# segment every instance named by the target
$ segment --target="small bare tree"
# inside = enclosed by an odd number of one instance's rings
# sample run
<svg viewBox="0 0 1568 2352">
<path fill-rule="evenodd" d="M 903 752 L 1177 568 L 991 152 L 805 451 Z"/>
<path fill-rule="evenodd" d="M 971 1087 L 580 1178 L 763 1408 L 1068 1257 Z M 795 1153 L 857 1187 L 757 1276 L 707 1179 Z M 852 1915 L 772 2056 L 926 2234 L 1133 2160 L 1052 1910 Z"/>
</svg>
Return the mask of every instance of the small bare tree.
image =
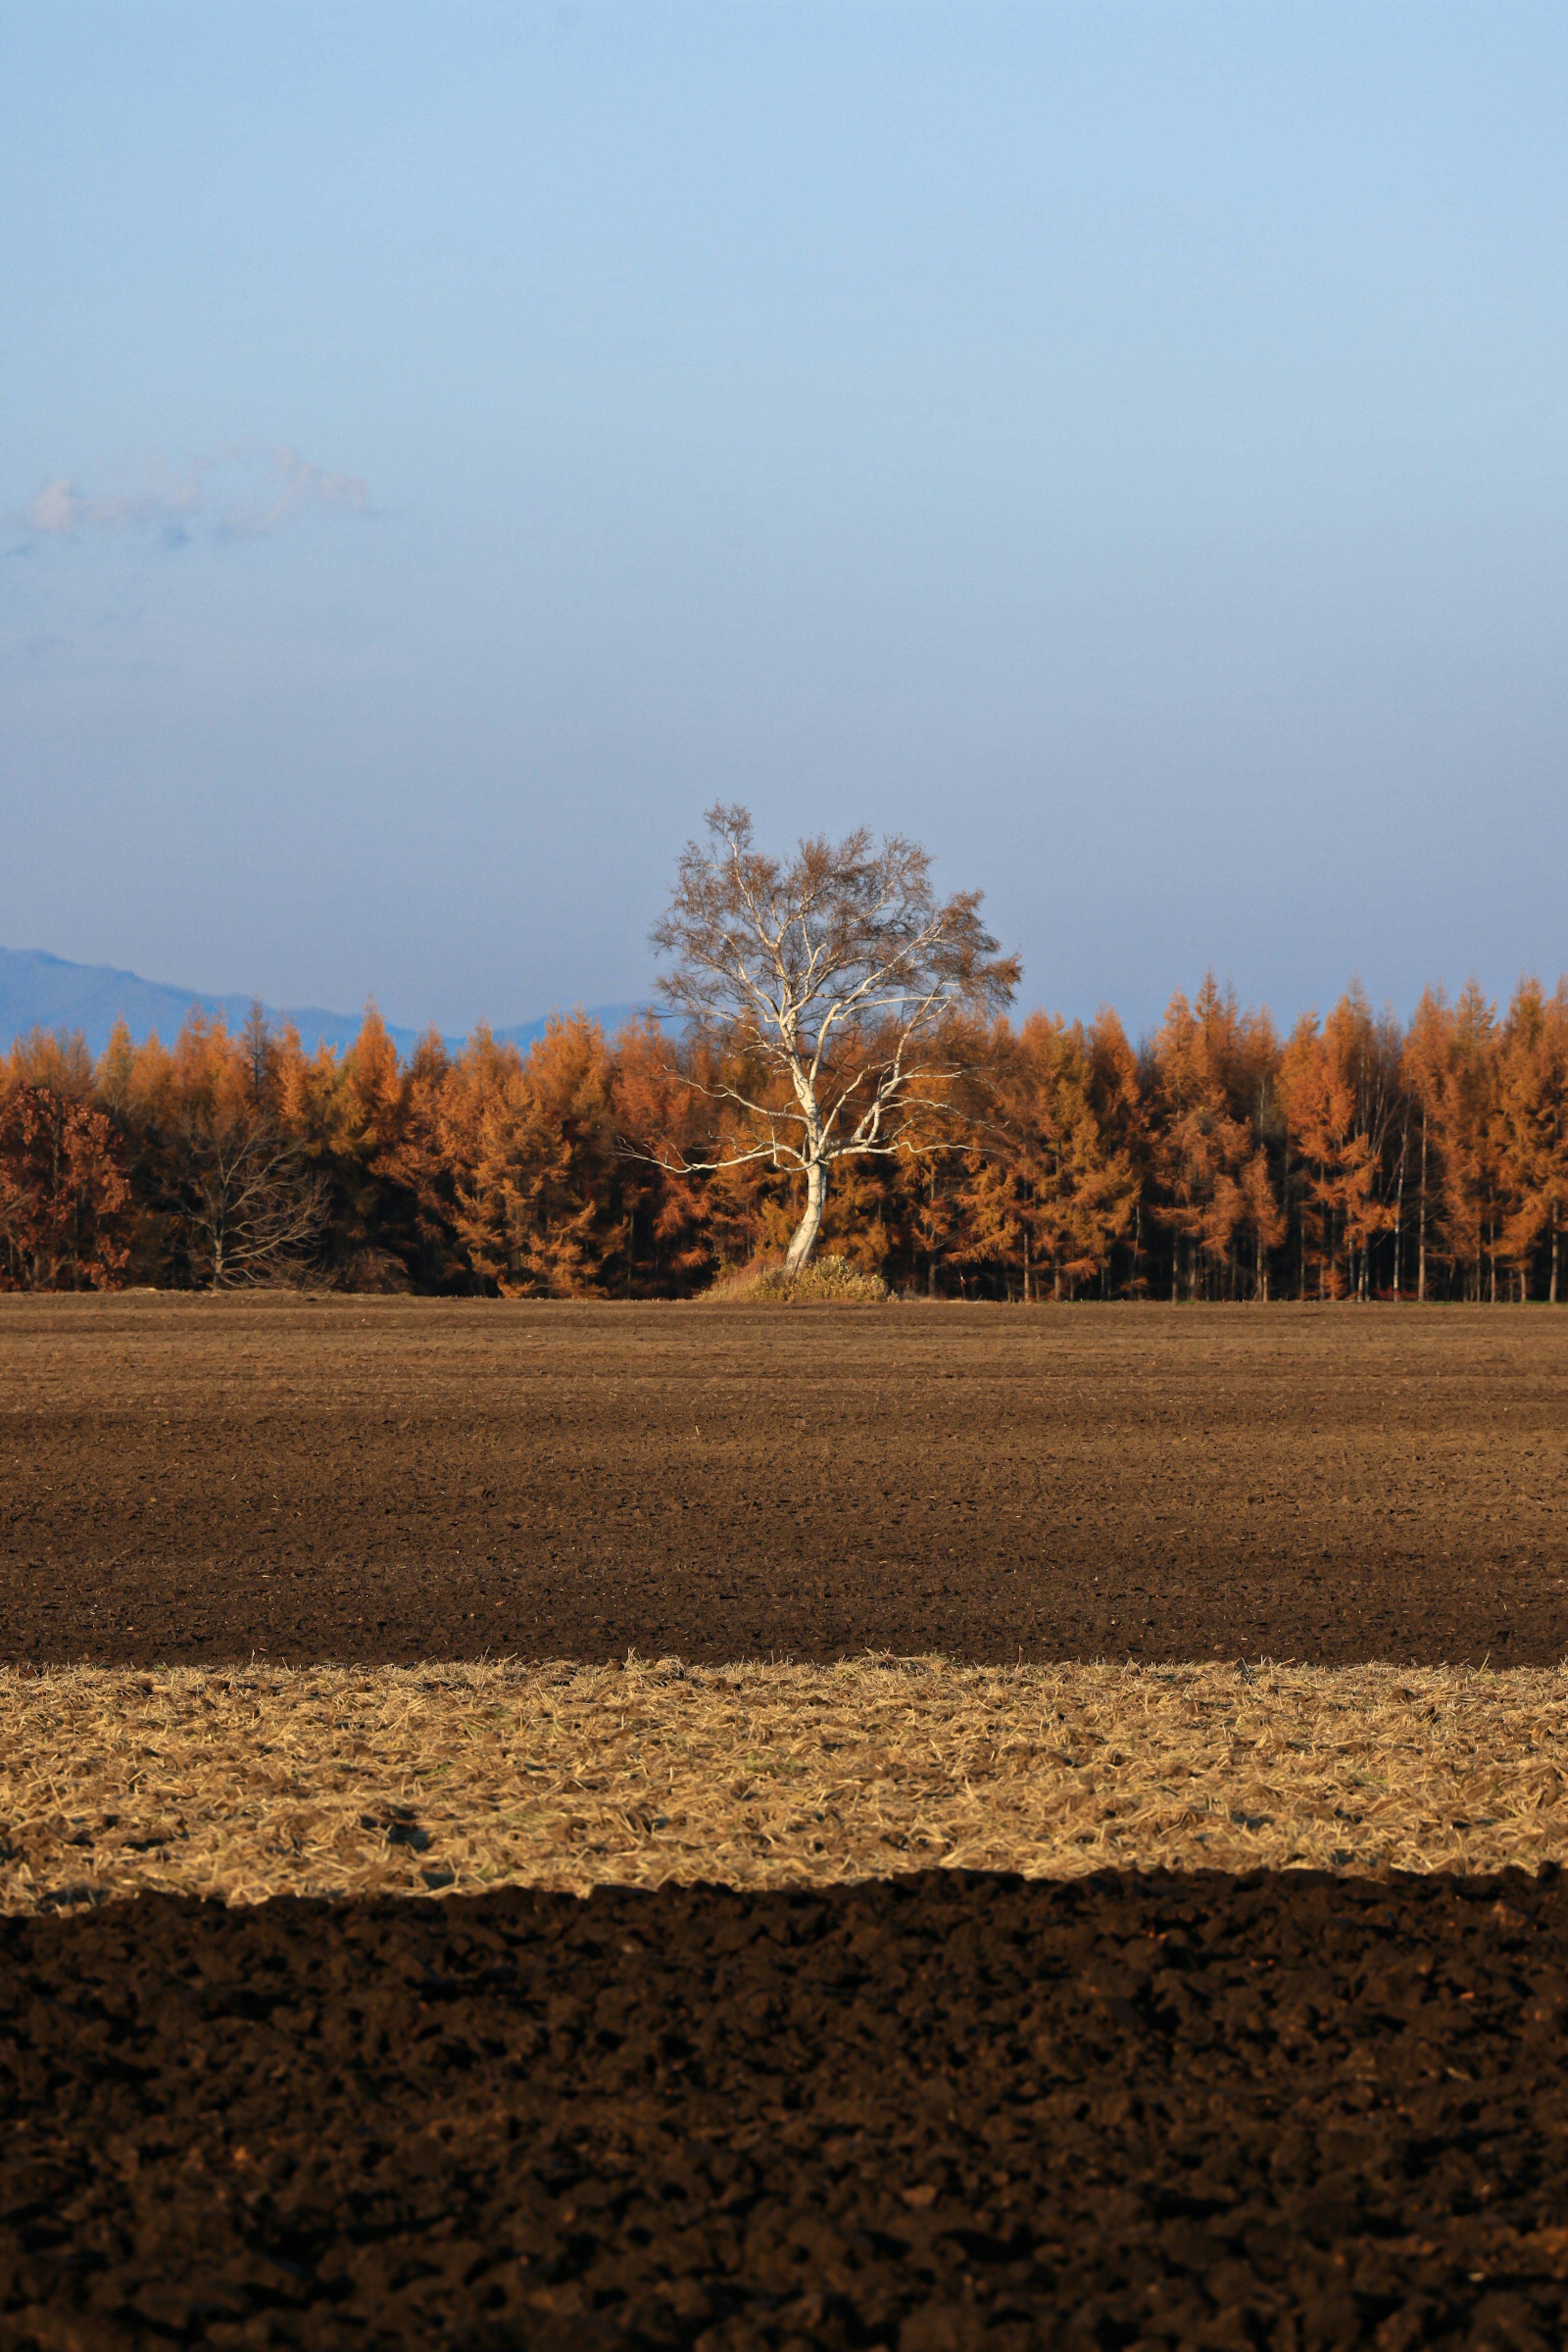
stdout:
<svg viewBox="0 0 1568 2352">
<path fill-rule="evenodd" d="M 283 1282 L 299 1276 L 325 1230 L 328 1213 L 327 1185 L 311 1174 L 299 1148 L 264 1114 L 245 1104 L 228 1104 L 182 1121 L 184 1218 L 192 1272 L 214 1289 Z"/>
<path fill-rule="evenodd" d="M 718 1051 L 712 1080 L 687 1079 L 716 1106 L 719 1130 L 696 1152 L 648 1152 L 673 1173 L 717 1171 L 758 1161 L 805 1173 L 807 1202 L 785 1259 L 791 1274 L 806 1265 L 821 1229 L 832 1164 L 849 1156 L 905 1154 L 928 1148 L 933 1117 L 949 1111 L 956 1067 L 941 1048 L 941 1030 L 954 1015 L 998 1009 L 1010 1000 L 1020 972 L 1016 956 L 1004 956 L 979 919 L 980 892 L 963 893 L 939 903 L 931 887 L 929 854 L 899 835 L 874 842 L 864 827 L 835 845 L 821 838 L 802 841 L 788 864 L 755 849 L 749 811 L 719 803 L 707 813 L 708 844 L 688 843 L 668 910 L 651 934 L 654 949 L 675 961 L 658 984 L 662 1002 Z M 738 1062 L 773 1075 L 779 1099 L 729 1075 Z"/>
</svg>

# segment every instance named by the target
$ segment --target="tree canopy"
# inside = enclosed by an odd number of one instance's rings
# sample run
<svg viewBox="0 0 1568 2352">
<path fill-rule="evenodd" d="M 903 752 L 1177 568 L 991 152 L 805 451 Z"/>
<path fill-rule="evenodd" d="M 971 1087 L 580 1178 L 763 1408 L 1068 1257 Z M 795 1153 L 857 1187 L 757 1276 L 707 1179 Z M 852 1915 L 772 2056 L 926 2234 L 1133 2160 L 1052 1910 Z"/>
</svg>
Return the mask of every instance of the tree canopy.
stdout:
<svg viewBox="0 0 1568 2352">
<path fill-rule="evenodd" d="M 785 1259 L 792 1274 L 805 1265 L 821 1232 L 832 1165 L 846 1159 L 924 1154 L 946 1142 L 937 1122 L 952 1117 L 961 1022 L 997 1012 L 1012 999 L 1020 968 L 980 922 L 978 890 L 937 899 L 927 851 L 899 835 L 875 841 L 865 827 L 834 844 L 820 836 L 803 840 L 788 861 L 757 849 L 748 810 L 718 803 L 707 813 L 707 843 L 688 842 L 668 909 L 651 935 L 657 951 L 673 961 L 658 983 L 662 1001 L 717 1057 L 710 1075 L 688 1079 L 715 1115 L 695 1149 L 655 1153 L 679 1173 L 716 1172 L 759 1161 L 805 1175 L 806 1198 Z"/>
</svg>

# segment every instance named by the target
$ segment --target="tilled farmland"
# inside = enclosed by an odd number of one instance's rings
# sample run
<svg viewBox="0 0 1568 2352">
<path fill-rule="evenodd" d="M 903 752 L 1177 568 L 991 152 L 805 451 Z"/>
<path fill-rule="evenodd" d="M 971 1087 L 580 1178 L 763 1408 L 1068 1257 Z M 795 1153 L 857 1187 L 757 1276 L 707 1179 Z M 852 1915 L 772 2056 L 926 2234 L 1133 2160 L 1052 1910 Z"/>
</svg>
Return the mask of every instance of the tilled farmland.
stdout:
<svg viewBox="0 0 1568 2352">
<path fill-rule="evenodd" d="M 770 1309 L 134 1297 L 0 1301 L 0 2336 L 22 2348 L 183 2345 L 775 2347 L 1555 2345 L 1568 2331 L 1566 1678 L 1568 1339 L 1544 1309 Z"/>
<path fill-rule="evenodd" d="M 821 1660 L 881 1652 L 994 1662 L 1268 1655 L 1309 1664 L 1557 1664 L 1568 1644 L 1568 1320 L 1542 1308 L 751 1308 L 159 1296 L 0 1300 L 5 1458 L 0 1661 L 396 1663 L 484 1656 Z"/>
</svg>

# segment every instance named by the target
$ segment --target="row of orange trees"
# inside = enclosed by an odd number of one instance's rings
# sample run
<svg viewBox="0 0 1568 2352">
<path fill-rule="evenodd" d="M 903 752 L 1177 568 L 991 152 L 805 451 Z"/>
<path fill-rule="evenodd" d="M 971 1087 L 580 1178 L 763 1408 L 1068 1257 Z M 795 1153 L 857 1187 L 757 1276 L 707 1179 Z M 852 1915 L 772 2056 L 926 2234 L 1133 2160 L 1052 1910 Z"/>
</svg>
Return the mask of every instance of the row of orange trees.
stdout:
<svg viewBox="0 0 1568 2352">
<path fill-rule="evenodd" d="M 1568 1211 L 1568 981 L 1550 994 L 1527 979 L 1501 1013 L 1473 983 L 1455 1000 L 1429 990 L 1406 1027 L 1352 989 L 1323 1020 L 1308 1013 L 1286 1034 L 1208 979 L 1194 999 L 1174 995 L 1158 1032 L 1136 1050 L 1109 1010 L 1086 1025 L 1041 1013 L 946 1039 L 951 1110 L 931 1113 L 904 1157 L 840 1167 L 822 1243 L 924 1295 L 1000 1297 L 1557 1299 Z M 0 1286 L 219 1286 L 303 1281 L 348 1288 L 545 1296 L 674 1297 L 700 1291 L 729 1268 L 779 1255 L 800 1213 L 788 1178 L 760 1163 L 706 1176 L 668 1168 L 703 1124 L 710 1087 L 727 1066 L 711 1042 L 672 1043 L 649 1021 L 609 1037 L 582 1015 L 556 1022 L 525 1055 L 480 1029 L 455 1056 L 433 1035 L 401 1061 L 374 1009 L 347 1053 L 314 1052 L 256 1014 L 238 1035 L 194 1013 L 170 1048 L 118 1032 L 95 1065 L 78 1038 L 32 1034 L 0 1065 Z"/>
</svg>

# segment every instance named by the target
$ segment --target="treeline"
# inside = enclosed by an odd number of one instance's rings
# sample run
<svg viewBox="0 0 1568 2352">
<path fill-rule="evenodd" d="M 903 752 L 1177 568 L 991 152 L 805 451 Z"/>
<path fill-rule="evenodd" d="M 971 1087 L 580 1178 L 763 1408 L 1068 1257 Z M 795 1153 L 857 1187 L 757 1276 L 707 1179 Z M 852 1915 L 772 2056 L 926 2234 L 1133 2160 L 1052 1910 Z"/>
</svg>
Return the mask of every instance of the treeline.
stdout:
<svg viewBox="0 0 1568 2352">
<path fill-rule="evenodd" d="M 1155 1035 L 1134 1049 L 1112 1011 L 1086 1025 L 1043 1014 L 947 1034 L 941 1055 L 945 1092 L 898 1155 L 838 1163 L 821 1242 L 906 1289 L 934 1297 L 1557 1300 L 1568 1200 L 1568 985 L 1522 982 L 1502 1014 L 1472 982 L 1455 1001 L 1429 990 L 1407 1028 L 1352 989 L 1323 1020 L 1308 1013 L 1285 1035 L 1209 979 L 1192 1002 L 1178 992 Z M 647 1298 L 694 1295 L 734 1268 L 779 1256 L 800 1215 L 799 1183 L 759 1162 L 710 1174 L 679 1172 L 726 1076 L 760 1084 L 743 1044 L 674 1043 L 650 1020 L 609 1038 L 583 1016 L 556 1021 L 525 1055 L 480 1029 L 455 1056 L 432 1034 L 403 1062 L 373 1008 L 351 1049 L 310 1052 L 256 1012 L 238 1035 L 194 1013 L 170 1047 L 118 1031 L 95 1064 L 79 1038 L 33 1033 L 0 1064 L 0 1287 L 62 1289 L 290 1283 L 365 1291 Z"/>
</svg>

